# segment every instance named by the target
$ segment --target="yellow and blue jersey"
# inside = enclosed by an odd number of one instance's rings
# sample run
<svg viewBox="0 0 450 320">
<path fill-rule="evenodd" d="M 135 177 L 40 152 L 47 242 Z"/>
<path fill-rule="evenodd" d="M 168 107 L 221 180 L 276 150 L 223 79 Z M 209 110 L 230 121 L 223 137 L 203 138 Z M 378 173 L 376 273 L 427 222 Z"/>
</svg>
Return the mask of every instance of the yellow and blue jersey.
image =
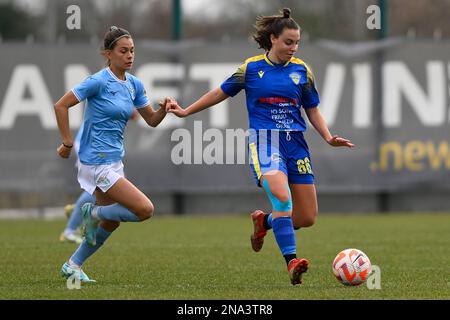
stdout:
<svg viewBox="0 0 450 320">
<path fill-rule="evenodd" d="M 313 73 L 307 65 L 300 59 L 292 57 L 287 63 L 281 64 L 272 63 L 265 54 L 249 58 L 242 64 L 232 76 L 222 83 L 221 88 L 227 96 L 235 96 L 240 90 L 244 89 L 246 93 L 247 107 L 249 118 L 249 128 L 257 130 L 306 131 L 306 124 L 301 114 L 301 107 L 306 108 L 316 107 L 319 103 L 319 96 L 315 86 Z"/>
</svg>

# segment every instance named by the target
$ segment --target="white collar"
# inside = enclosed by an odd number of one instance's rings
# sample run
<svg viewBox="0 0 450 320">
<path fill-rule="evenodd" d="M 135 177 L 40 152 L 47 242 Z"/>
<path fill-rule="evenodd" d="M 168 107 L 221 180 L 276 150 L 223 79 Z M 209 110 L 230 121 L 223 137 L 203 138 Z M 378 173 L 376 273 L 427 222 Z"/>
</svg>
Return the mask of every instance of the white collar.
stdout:
<svg viewBox="0 0 450 320">
<path fill-rule="evenodd" d="M 120 82 L 123 83 L 127 83 L 127 76 L 125 80 L 122 80 L 117 77 L 112 71 L 109 66 L 106 68 L 109 73 L 115 80 Z M 126 77 L 126 74 L 125 75 Z"/>
</svg>

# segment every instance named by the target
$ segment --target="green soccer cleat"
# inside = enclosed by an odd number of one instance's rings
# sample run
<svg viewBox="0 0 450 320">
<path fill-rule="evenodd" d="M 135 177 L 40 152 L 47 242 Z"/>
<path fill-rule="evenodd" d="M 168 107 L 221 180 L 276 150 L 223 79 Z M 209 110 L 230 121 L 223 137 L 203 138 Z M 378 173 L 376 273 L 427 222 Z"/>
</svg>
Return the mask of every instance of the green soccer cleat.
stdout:
<svg viewBox="0 0 450 320">
<path fill-rule="evenodd" d="M 79 280 L 80 282 L 87 283 L 91 283 L 96 282 L 96 280 L 90 279 L 84 271 L 79 267 L 70 266 L 69 263 L 65 262 L 62 267 L 60 272 L 62 277 L 66 278 L 67 279 L 71 277 L 71 276 L 75 274 Z"/>
<path fill-rule="evenodd" d="M 82 206 L 81 210 L 82 220 L 82 234 L 86 241 L 89 245 L 94 246 L 96 245 L 96 237 L 95 237 L 98 221 L 98 220 L 92 217 L 91 213 L 94 206 L 94 204 L 90 203 L 86 203 Z"/>
</svg>

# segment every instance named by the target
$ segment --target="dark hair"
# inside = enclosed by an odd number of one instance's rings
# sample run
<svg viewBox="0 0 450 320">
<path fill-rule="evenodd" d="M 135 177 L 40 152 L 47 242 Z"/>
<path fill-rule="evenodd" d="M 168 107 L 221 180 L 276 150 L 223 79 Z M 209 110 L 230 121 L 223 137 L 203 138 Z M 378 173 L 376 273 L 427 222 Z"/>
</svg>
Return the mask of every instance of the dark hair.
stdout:
<svg viewBox="0 0 450 320">
<path fill-rule="evenodd" d="M 127 30 L 115 26 L 111 26 L 109 30 L 105 35 L 104 37 L 104 41 L 103 50 L 113 50 L 117 42 L 120 38 L 127 37 L 131 37 L 131 35 Z"/>
<path fill-rule="evenodd" d="M 301 30 L 300 26 L 290 17 L 292 11 L 288 8 L 284 8 L 280 11 L 281 15 L 263 16 L 258 16 L 255 24 L 256 32 L 252 36 L 255 41 L 259 44 L 259 47 L 269 51 L 272 46 L 270 35 L 273 34 L 276 38 L 280 35 L 285 28 L 292 29 Z"/>
</svg>

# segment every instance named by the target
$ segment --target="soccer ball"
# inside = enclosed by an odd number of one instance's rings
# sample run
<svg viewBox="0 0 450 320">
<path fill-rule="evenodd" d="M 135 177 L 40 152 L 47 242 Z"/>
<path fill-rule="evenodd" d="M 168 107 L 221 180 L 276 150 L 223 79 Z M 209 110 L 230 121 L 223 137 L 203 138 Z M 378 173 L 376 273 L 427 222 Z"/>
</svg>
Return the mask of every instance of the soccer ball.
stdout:
<svg viewBox="0 0 450 320">
<path fill-rule="evenodd" d="M 350 286 L 354 286 L 359 285 L 365 282 L 370 274 L 372 269 L 370 260 L 366 254 L 360 250 L 352 248 L 346 249 L 338 253 L 334 260 L 332 264 L 332 270 L 338 281 L 345 285 Z"/>
</svg>

